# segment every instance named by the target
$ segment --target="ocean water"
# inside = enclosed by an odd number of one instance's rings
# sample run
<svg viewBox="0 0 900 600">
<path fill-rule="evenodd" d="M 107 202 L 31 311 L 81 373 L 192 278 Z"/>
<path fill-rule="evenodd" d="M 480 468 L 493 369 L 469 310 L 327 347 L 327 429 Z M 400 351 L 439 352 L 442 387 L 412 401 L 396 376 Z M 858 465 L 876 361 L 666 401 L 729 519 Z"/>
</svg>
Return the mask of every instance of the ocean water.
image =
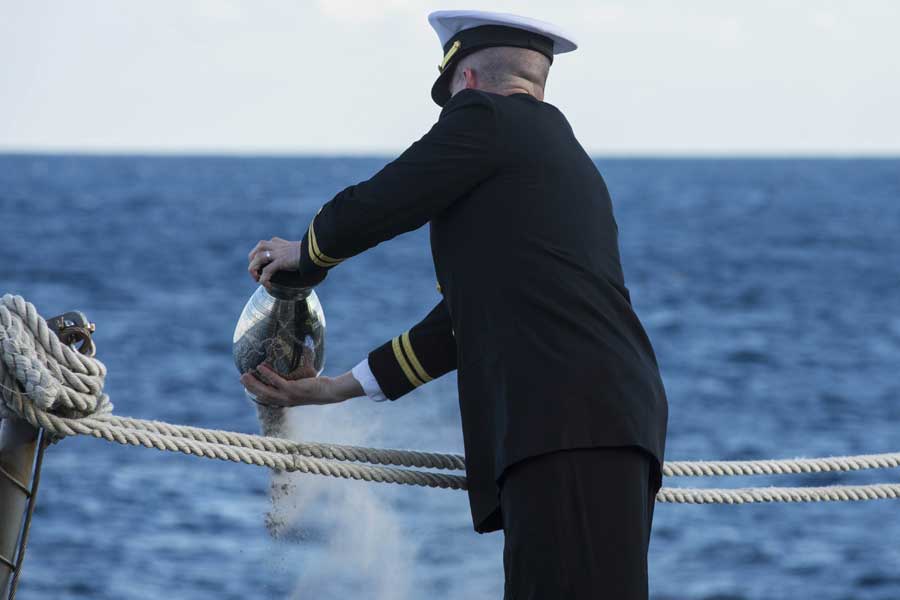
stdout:
<svg viewBox="0 0 900 600">
<path fill-rule="evenodd" d="M 749 459 L 900 451 L 900 160 L 598 160 L 614 200 L 627 286 L 657 353 L 671 404 L 667 459 Z M 0 291 L 22 294 L 46 316 L 78 308 L 97 323 L 98 356 L 110 368 L 106 386 L 118 414 L 255 433 L 255 410 L 244 398 L 230 357 L 233 326 L 255 284 L 246 273 L 246 255 L 258 240 L 276 235 L 298 240 L 316 210 L 338 190 L 373 174 L 386 159 L 6 156 L 0 158 Z M 293 477 L 294 492 L 281 510 L 293 523 L 285 536 L 273 541 L 265 530 L 269 473 L 258 468 L 73 437 L 49 448 L 19 599 L 301 599 L 486 599 L 502 597 L 502 535 L 473 533 L 465 493 L 301 476 Z M 875 502 L 730 506 L 657 505 L 650 551 L 651 594 L 656 600 L 900 599 L 900 501 Z M 327 375 L 347 371 L 372 348 L 414 324 L 438 301 L 425 229 L 388 242 L 337 267 L 318 291 L 328 319 Z M 393 403 L 375 404 L 362 397 L 338 406 L 293 409 L 291 419 L 298 436 L 311 440 L 456 452 L 463 448 L 453 374 Z M 819 485 L 900 480 L 896 469 L 843 474 L 665 480 L 667 486 Z"/>
</svg>

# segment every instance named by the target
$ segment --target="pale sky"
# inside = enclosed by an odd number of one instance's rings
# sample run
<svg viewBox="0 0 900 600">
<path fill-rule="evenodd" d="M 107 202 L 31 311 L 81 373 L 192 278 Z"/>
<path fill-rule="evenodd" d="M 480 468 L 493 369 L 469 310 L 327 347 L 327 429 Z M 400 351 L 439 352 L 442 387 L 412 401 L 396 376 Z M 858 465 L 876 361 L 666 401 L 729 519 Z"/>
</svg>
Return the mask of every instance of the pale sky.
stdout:
<svg viewBox="0 0 900 600">
<path fill-rule="evenodd" d="M 582 144 L 594 154 L 900 154 L 900 0 L 790 0 L 568 1 L 292 0 L 0 0 L 0 148 L 8 150 L 393 154 L 424 134 L 440 113 L 428 95 L 443 51 L 425 18 L 430 11 L 445 8 L 474 8 L 518 13 L 554 22 L 579 41 L 580 50 L 555 58 L 545 99 L 564 111 Z"/>
</svg>

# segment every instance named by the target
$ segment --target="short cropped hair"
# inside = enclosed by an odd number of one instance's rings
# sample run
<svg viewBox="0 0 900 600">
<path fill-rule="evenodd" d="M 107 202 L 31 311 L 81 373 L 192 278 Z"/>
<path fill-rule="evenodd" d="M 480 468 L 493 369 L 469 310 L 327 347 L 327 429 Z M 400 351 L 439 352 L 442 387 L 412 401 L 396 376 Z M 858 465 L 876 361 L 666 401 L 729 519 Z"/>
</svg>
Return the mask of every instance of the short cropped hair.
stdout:
<svg viewBox="0 0 900 600">
<path fill-rule="evenodd" d="M 536 51 L 524 48 L 500 46 L 502 47 L 491 47 L 476 51 L 465 57 L 457 64 L 454 76 L 461 73 L 466 68 L 472 68 L 483 83 L 489 87 L 500 86 L 519 79 L 523 79 L 544 89 L 549 72 L 550 59 Z"/>
</svg>

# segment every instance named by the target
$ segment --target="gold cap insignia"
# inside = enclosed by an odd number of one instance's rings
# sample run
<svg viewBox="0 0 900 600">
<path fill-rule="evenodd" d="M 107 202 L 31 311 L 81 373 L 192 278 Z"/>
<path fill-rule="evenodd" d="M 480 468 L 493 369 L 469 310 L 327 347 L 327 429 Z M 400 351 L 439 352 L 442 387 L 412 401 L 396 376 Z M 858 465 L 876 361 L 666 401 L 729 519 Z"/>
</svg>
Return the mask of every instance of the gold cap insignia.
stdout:
<svg viewBox="0 0 900 600">
<path fill-rule="evenodd" d="M 444 56 L 442 61 L 438 68 L 440 73 L 442 73 L 447 64 L 460 47 L 462 43 L 458 40 L 456 40 Z"/>
</svg>

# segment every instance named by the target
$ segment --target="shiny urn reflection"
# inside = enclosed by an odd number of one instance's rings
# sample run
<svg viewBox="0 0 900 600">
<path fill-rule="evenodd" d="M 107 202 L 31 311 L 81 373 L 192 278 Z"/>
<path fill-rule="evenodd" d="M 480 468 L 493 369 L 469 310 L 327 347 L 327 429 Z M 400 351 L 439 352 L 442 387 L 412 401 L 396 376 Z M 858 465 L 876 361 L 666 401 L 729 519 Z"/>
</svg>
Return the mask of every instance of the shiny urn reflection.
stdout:
<svg viewBox="0 0 900 600">
<path fill-rule="evenodd" d="M 274 278 L 270 289 L 260 286 L 246 304 L 238 321 L 233 338 L 233 355 L 235 363 L 240 373 L 254 372 L 260 364 L 265 363 L 289 380 L 320 375 L 324 367 L 325 357 L 324 337 L 326 328 L 324 314 L 316 293 L 310 287 L 292 287 L 281 282 L 276 284 Z M 245 390 L 248 396 L 257 403 L 263 435 L 279 436 L 283 431 L 285 409 L 263 406 L 249 391 Z"/>
</svg>

